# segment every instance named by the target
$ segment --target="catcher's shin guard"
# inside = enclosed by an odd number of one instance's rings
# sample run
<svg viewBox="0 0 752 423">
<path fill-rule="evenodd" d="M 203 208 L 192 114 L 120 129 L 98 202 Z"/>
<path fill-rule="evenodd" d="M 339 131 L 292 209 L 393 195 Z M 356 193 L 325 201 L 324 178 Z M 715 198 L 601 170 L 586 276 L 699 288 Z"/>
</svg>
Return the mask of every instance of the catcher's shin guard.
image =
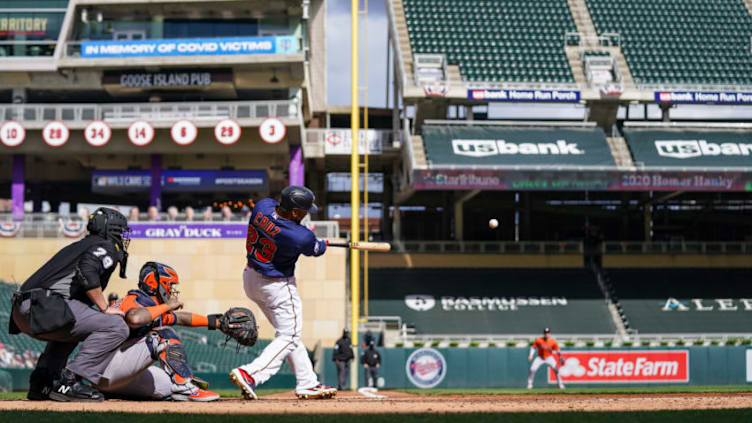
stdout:
<svg viewBox="0 0 752 423">
<path fill-rule="evenodd" d="M 181 341 L 175 332 L 169 328 L 159 328 L 149 333 L 146 341 L 152 357 L 152 359 L 159 361 L 163 369 L 172 379 L 175 384 L 182 385 L 191 382 L 193 374 L 188 364 L 187 355 Z"/>
</svg>

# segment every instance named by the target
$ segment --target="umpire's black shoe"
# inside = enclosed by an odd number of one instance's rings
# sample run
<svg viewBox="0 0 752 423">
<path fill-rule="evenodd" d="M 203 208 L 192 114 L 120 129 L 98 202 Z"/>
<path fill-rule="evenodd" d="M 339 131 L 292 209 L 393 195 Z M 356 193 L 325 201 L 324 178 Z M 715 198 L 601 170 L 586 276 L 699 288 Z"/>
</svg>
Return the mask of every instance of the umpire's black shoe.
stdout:
<svg viewBox="0 0 752 423">
<path fill-rule="evenodd" d="M 53 388 L 49 395 L 49 399 L 62 402 L 100 402 L 104 401 L 104 397 L 102 393 L 90 386 L 85 384 L 73 373 L 66 369 L 61 372 L 61 378 L 53 384 Z"/>
<path fill-rule="evenodd" d="M 31 387 L 27 394 L 27 399 L 31 401 L 41 401 L 50 400 L 49 395 L 51 391 L 52 387 L 50 386 L 45 386 L 40 389 L 32 389 Z"/>
<path fill-rule="evenodd" d="M 29 385 L 29 390 L 27 394 L 27 399 L 33 401 L 38 401 L 49 400 L 49 394 L 52 388 L 53 381 L 46 368 L 36 368 L 30 376 Z"/>
</svg>

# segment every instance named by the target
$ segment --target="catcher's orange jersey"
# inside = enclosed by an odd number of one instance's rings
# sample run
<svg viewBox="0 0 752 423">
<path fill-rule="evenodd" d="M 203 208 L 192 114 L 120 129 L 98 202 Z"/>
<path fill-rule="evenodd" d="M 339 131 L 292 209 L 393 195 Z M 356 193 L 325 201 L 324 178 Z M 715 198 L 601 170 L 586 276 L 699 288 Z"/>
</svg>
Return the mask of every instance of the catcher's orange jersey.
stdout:
<svg viewBox="0 0 752 423">
<path fill-rule="evenodd" d="M 546 341 L 543 337 L 539 337 L 534 341 L 533 347 L 537 349 L 538 356 L 539 356 L 543 359 L 545 359 L 552 355 L 554 351 L 559 351 L 558 344 L 554 338 L 550 337 Z"/>
<path fill-rule="evenodd" d="M 126 296 L 116 302 L 113 306 L 121 310 L 126 316 L 131 309 L 144 307 L 157 306 L 157 301 L 142 291 L 138 290 L 130 290 Z M 144 327 L 131 330 L 131 337 L 139 337 L 144 335 L 154 327 L 173 325 L 177 322 L 177 316 L 170 311 L 163 314 L 154 321 Z"/>
</svg>

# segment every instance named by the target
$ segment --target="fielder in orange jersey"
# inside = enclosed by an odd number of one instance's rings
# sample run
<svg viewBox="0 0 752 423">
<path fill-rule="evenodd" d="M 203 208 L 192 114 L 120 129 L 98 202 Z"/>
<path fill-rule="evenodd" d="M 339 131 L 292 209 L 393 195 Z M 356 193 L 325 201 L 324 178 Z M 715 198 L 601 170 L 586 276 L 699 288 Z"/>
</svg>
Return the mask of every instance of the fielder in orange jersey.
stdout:
<svg viewBox="0 0 752 423">
<path fill-rule="evenodd" d="M 532 361 L 529 373 L 527 385 L 527 389 L 532 389 L 533 385 L 533 379 L 535 374 L 541 365 L 546 364 L 552 368 L 556 375 L 559 388 L 564 389 L 564 385 L 559 374 L 559 368 L 554 356 L 554 351 L 558 357 L 559 365 L 564 365 L 564 360 L 561 354 L 558 344 L 555 339 L 551 337 L 549 328 L 543 329 L 543 336 L 536 339 L 530 350 L 528 361 Z M 533 356 L 537 351 L 537 355 L 533 361 Z"/>
</svg>

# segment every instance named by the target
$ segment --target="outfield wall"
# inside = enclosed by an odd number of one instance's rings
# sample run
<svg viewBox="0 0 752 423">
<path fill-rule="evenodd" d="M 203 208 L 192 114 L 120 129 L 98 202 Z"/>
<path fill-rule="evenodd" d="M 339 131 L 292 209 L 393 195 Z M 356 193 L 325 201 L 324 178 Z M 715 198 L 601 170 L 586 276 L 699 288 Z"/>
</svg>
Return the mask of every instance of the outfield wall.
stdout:
<svg viewBox="0 0 752 423">
<path fill-rule="evenodd" d="M 231 306 L 243 306 L 251 308 L 259 321 L 261 338 L 274 338 L 274 330 L 260 311 L 245 295 L 243 288 L 242 273 L 246 263 L 244 239 L 179 240 L 163 239 L 136 239 L 131 244 L 126 280 L 113 275 L 106 293 L 115 292 L 122 296 L 137 285 L 138 271 L 145 261 L 158 261 L 174 266 L 180 277 L 180 298 L 185 302 L 185 310 L 206 314 L 223 312 Z M 300 257 L 296 271 L 299 290 L 303 301 L 304 315 L 303 342 L 311 350 L 319 340 L 325 345 L 333 344 L 340 335 L 346 321 L 346 249 L 331 248 L 324 256 L 318 258 Z M 64 238 L 54 239 L 6 239 L 0 238 L 0 280 L 21 283 L 62 247 L 73 241 Z"/>
<path fill-rule="evenodd" d="M 569 387 L 606 386 L 688 385 L 746 385 L 752 362 L 752 347 L 740 346 L 661 348 L 639 347 L 565 349 L 564 355 L 566 359 L 577 358 L 584 369 L 577 382 L 566 382 Z M 445 377 L 434 388 L 525 388 L 529 366 L 528 358 L 529 348 L 492 348 L 435 348 L 445 359 Z M 409 380 L 406 368 L 408 357 L 419 348 L 379 348 L 383 359 L 378 376 L 384 378 L 385 388 L 419 388 Z M 628 361 L 632 363 L 630 376 L 622 377 L 634 379 L 635 367 L 646 368 L 652 364 L 647 376 L 637 376 L 643 381 L 615 382 L 617 375 L 607 375 L 610 371 L 623 373 Z M 331 358 L 331 350 L 326 350 L 322 383 L 336 385 L 336 370 Z M 422 369 L 430 380 L 436 365 L 425 357 L 412 364 L 414 369 Z M 539 369 L 534 380 L 535 387 L 557 387 L 547 381 L 546 366 Z M 598 373 L 602 373 L 600 382 L 585 382 L 591 369 L 591 359 L 595 369 L 593 378 L 599 378 Z M 362 366 L 357 364 L 359 386 L 364 386 L 364 374 Z M 679 362 L 675 370 L 671 365 L 672 361 L 683 362 L 686 356 L 686 365 L 684 369 Z M 621 370 L 617 370 L 618 359 L 622 359 Z M 685 379 L 682 372 L 686 372 L 686 381 L 675 381 Z M 644 380 L 651 378 L 664 379 L 649 381 Z M 602 366 L 599 361 L 606 357 Z"/>
</svg>

